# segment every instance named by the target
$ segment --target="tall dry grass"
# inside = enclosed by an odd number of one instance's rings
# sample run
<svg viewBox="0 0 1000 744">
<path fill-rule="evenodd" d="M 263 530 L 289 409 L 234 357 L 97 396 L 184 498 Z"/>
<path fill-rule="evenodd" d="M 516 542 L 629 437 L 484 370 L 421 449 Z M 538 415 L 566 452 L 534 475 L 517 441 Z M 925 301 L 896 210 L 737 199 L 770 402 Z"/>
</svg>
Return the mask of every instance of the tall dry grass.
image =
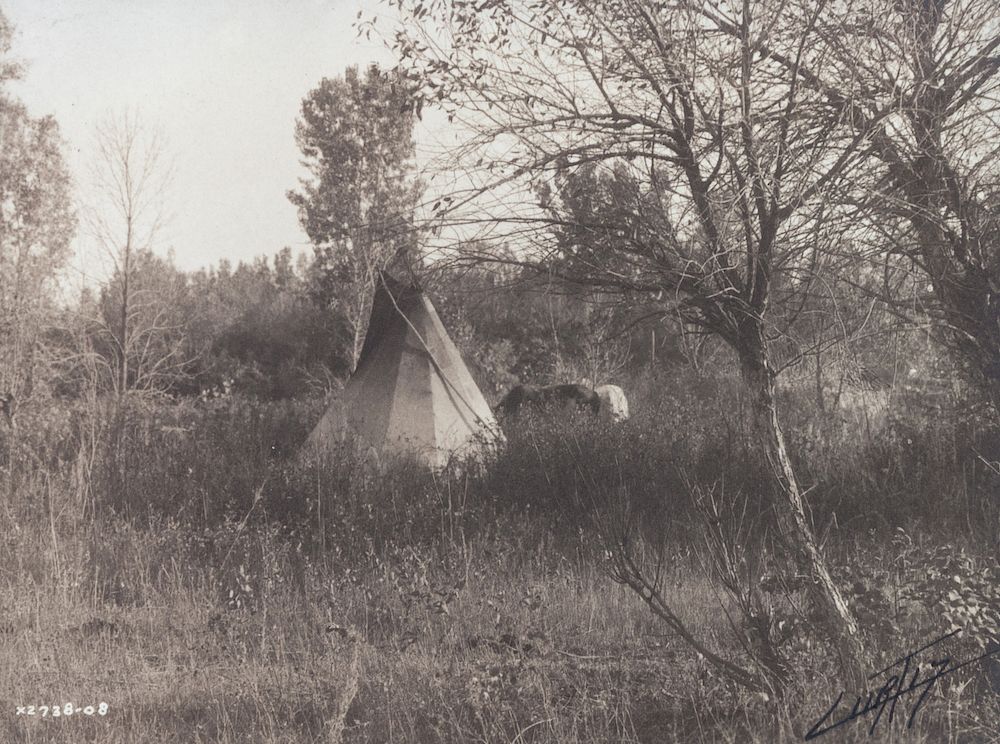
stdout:
<svg viewBox="0 0 1000 744">
<path fill-rule="evenodd" d="M 521 422 L 491 468 L 427 473 L 405 463 L 376 474 L 344 455 L 316 465 L 294 457 L 319 409 L 316 404 L 263 405 L 239 399 L 98 411 L 56 407 L 22 420 L 4 445 L 0 596 L 0 695 L 10 708 L 0 719 L 0 741 L 60 741 L 633 742 L 798 741 L 833 697 L 827 661 L 806 630 L 789 641 L 794 683 L 781 701 L 750 694 L 727 681 L 656 621 L 639 597 L 609 579 L 603 546 L 589 526 L 623 506 L 643 517 L 644 539 L 668 546 L 663 588 L 690 627 L 734 659 L 742 653 L 725 618 L 726 603 L 700 550 L 699 518 L 691 485 L 724 487 L 764 512 L 766 482 L 740 424 L 737 389 L 724 379 L 677 387 L 685 393 L 633 397 L 634 419 L 616 428 L 573 417 Z M 891 660 L 947 624 L 943 614 L 986 633 L 992 605 L 988 578 L 994 551 L 989 521 L 998 482 L 976 465 L 975 451 L 989 461 L 993 444 L 984 430 L 908 406 L 877 421 L 871 437 L 852 435 L 845 424 L 822 422 L 791 389 L 784 392 L 790 439 L 818 535 L 865 628 L 873 665 Z M 914 731 L 882 724 L 882 740 L 991 742 L 1000 725 L 999 698 L 978 666 L 944 684 L 920 714 Z M 15 705 L 109 704 L 108 715 L 17 716 Z M 861 723 L 841 730 L 833 741 L 870 741 Z M 965 582 L 952 590 L 949 572 L 960 572 Z"/>
</svg>

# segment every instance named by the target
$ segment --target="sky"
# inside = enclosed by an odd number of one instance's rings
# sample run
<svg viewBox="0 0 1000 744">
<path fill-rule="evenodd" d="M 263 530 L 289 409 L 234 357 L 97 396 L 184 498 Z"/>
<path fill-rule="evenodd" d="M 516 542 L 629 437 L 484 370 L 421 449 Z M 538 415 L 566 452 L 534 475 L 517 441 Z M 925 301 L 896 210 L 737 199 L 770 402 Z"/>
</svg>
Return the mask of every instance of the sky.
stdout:
<svg viewBox="0 0 1000 744">
<path fill-rule="evenodd" d="M 94 157 L 94 130 L 99 120 L 131 110 L 146 126 L 160 130 L 173 171 L 165 208 L 169 217 L 155 247 L 162 256 L 171 251 L 179 268 L 191 270 L 229 259 L 232 263 L 274 253 L 287 245 L 300 252 L 309 244 L 285 195 L 304 173 L 293 138 L 294 124 L 302 98 L 323 78 L 342 74 L 347 65 L 392 64 L 392 56 L 379 39 L 358 40 L 353 24 L 359 12 L 388 14 L 375 0 L 36 0 L 0 0 L 0 6 L 16 29 L 12 55 L 26 64 L 25 78 L 10 87 L 35 116 L 52 114 L 60 125 L 71 171 L 79 189 L 85 187 Z M 77 237 L 77 271 L 98 273 L 85 230 Z"/>
</svg>

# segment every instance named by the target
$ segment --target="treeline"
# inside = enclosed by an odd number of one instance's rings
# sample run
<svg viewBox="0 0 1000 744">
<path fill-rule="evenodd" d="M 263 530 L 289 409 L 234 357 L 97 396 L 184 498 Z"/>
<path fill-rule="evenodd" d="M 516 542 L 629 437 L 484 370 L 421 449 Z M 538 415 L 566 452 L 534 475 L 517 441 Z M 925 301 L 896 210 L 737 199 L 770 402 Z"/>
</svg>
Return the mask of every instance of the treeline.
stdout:
<svg viewBox="0 0 1000 744">
<path fill-rule="evenodd" d="M 938 370 L 941 354 L 913 329 L 930 328 L 936 340 L 955 341 L 955 323 L 940 322 L 941 309 L 906 255 L 885 248 L 863 220 L 852 225 L 832 197 L 857 198 L 854 194 L 825 193 L 800 224 L 775 206 L 786 227 L 762 220 L 770 238 L 745 219 L 740 230 L 720 212 L 742 177 L 734 154 L 731 185 L 705 187 L 703 197 L 720 205 L 703 215 L 704 225 L 690 224 L 689 193 L 654 167 L 624 156 L 574 163 L 566 152 L 540 168 L 524 202 L 511 207 L 542 215 L 541 225 L 522 232 L 484 210 L 473 221 L 497 226 L 498 236 L 435 242 L 434 232 L 469 215 L 451 210 L 454 196 L 431 197 L 415 165 L 413 128 L 428 90 L 403 71 L 350 68 L 306 93 L 294 131 L 308 174 L 289 195 L 313 250 L 297 257 L 287 247 L 271 257 L 184 273 L 175 267 L 155 238 L 163 215 L 158 203 L 159 142 L 134 119 L 106 122 L 98 128 L 96 200 L 74 211 L 56 123 L 32 118 L 0 85 L 0 108 L 5 118 L 2 232 L 0 236 L 0 307 L 6 320 L 1 330 L 0 387 L 21 402 L 49 393 L 67 397 L 137 392 L 189 397 L 237 393 L 271 401 L 336 391 L 357 362 L 378 270 L 388 269 L 403 279 L 420 277 L 486 394 L 494 397 L 516 382 L 618 381 L 646 364 L 659 367 L 681 359 L 701 370 L 738 363 L 749 375 L 763 363 L 774 373 L 808 375 L 820 410 L 840 402 L 843 385 L 867 377 L 883 384 L 928 382 L 964 367 L 989 396 L 992 368 L 986 356 L 961 354 Z M 56 291 L 74 235 L 91 234 L 113 267 L 110 279 L 64 301 Z M 5 21 L 0 31 L 4 59 L 9 59 L 11 31 Z M 22 74 L 16 65 L 6 65 L 7 80 Z"/>
<path fill-rule="evenodd" d="M 338 389 L 352 370 L 353 338 L 350 319 L 325 297 L 328 281 L 316 256 L 297 256 L 287 247 L 273 256 L 186 272 L 148 251 L 138 253 L 129 273 L 133 299 L 129 323 L 145 336 L 144 348 L 130 359 L 127 388 L 184 397 L 236 393 L 268 401 L 311 396 Z M 587 295 L 548 292 L 526 271 L 502 278 L 484 270 L 430 274 L 424 285 L 486 394 L 498 394 L 516 382 L 578 379 L 608 380 L 657 358 L 661 361 L 677 357 L 676 338 L 664 326 L 647 324 L 625 332 L 619 310 L 595 305 Z M 123 276 L 117 272 L 102 289 L 85 289 L 77 306 L 65 310 L 65 324 L 41 339 L 53 359 L 64 359 L 54 391 L 63 396 L 81 396 L 88 383 L 105 392 L 115 390 L 116 339 L 112 330 L 119 321 Z"/>
<path fill-rule="evenodd" d="M 295 133 L 309 176 L 288 194 L 313 249 L 297 257 L 287 246 L 272 256 L 190 272 L 179 270 L 158 238 L 164 221 L 164 146 L 154 128 L 129 114 L 97 123 L 92 183 L 71 181 L 57 124 L 52 118 L 35 119 L 4 85 L 24 74 L 11 48 L 13 29 L 0 12 L 0 205 L 0 391 L 13 397 L 16 408 L 54 396 L 68 399 L 136 394 L 185 398 L 235 393 L 267 401 L 312 396 L 338 389 L 357 363 L 378 271 L 387 269 L 405 281 L 420 277 L 486 393 L 494 396 L 518 381 L 608 380 L 629 367 L 670 353 L 671 336 L 661 327 L 631 326 L 636 307 L 599 303 L 594 293 L 517 266 L 500 271 L 488 265 L 447 268 L 422 259 L 424 232 L 417 216 L 426 185 L 416 176 L 413 134 L 416 98 L 404 78 L 373 66 L 322 80 L 304 98 Z M 62 285 L 77 238 L 109 266 L 109 277 L 68 293 Z M 473 249 L 509 253 L 506 246 L 475 243 Z"/>
</svg>

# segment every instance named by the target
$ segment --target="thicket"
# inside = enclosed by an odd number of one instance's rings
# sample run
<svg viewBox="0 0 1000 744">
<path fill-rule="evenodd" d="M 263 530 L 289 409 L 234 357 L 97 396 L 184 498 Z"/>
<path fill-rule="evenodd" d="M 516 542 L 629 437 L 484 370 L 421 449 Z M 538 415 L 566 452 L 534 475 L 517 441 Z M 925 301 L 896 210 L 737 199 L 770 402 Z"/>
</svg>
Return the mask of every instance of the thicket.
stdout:
<svg viewBox="0 0 1000 744">
<path fill-rule="evenodd" d="M 768 508 L 763 490 L 770 484 L 740 410 L 747 404 L 727 372 L 704 374 L 678 367 L 631 381 L 633 417 L 617 425 L 580 414 L 528 415 L 506 426 L 506 443 L 488 466 L 457 462 L 435 474 L 403 461 L 373 467 L 357 458 L 348 446 L 318 462 L 303 457 L 299 448 L 323 410 L 324 400 L 267 401 L 235 395 L 174 401 L 72 402 L 20 412 L 16 427 L 5 429 L 2 466 L 12 514 L 30 514 L 38 483 L 71 482 L 81 515 L 151 524 L 166 518 L 200 531 L 233 524 L 278 526 L 304 536 L 312 548 L 331 547 L 348 562 L 390 545 L 431 545 L 493 529 L 512 515 L 525 515 L 567 540 L 616 509 L 640 515 L 650 533 L 683 549 L 698 518 L 697 495 L 706 488 L 725 492 L 756 515 Z M 780 404 L 788 417 L 789 446 L 803 480 L 813 529 L 835 550 L 863 539 L 889 540 L 899 529 L 984 550 L 997 550 L 1000 439 L 988 423 L 963 410 L 949 412 L 913 393 L 866 412 L 844 407 L 837 413 L 819 411 L 807 387 L 793 384 L 782 390 Z M 868 427 L 857 424 L 863 412 Z"/>
</svg>

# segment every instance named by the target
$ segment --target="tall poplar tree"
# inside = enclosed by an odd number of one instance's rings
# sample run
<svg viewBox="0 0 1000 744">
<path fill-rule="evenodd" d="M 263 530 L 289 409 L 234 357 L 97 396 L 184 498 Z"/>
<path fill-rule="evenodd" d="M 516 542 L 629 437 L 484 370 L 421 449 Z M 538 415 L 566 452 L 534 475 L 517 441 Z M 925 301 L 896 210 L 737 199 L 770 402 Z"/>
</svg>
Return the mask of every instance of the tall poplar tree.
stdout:
<svg viewBox="0 0 1000 744">
<path fill-rule="evenodd" d="M 413 130 L 416 113 L 410 91 L 401 79 L 372 65 L 362 73 L 354 66 L 347 69 L 343 77 L 325 79 L 304 98 L 294 134 L 310 177 L 301 180 L 300 190 L 289 192 L 288 197 L 298 209 L 301 225 L 315 248 L 312 278 L 314 298 L 338 314 L 352 340 L 347 351 L 353 369 L 361 350 L 373 286 L 379 270 L 398 256 L 410 253 L 416 248 L 413 213 L 421 189 L 414 175 L 414 151 Z"/>
</svg>

